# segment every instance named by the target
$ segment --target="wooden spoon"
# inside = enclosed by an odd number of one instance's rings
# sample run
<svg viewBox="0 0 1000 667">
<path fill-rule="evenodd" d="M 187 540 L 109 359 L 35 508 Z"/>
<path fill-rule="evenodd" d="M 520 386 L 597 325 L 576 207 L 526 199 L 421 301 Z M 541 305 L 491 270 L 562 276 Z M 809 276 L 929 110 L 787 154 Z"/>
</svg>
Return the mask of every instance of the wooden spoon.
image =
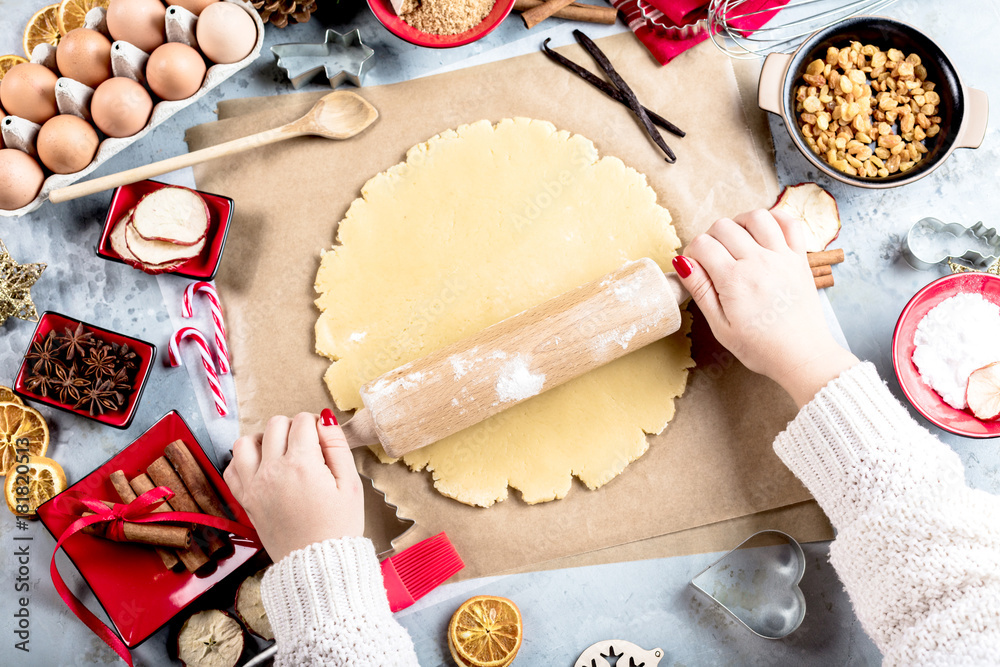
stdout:
<svg viewBox="0 0 1000 667">
<path fill-rule="evenodd" d="M 58 203 L 101 192 L 109 189 L 154 177 L 168 172 L 288 139 L 308 135 L 340 140 L 349 138 L 362 132 L 378 118 L 378 112 L 371 104 L 357 94 L 347 91 L 337 91 L 322 97 L 304 117 L 280 127 L 140 167 L 54 190 L 48 195 L 51 202 Z"/>
</svg>

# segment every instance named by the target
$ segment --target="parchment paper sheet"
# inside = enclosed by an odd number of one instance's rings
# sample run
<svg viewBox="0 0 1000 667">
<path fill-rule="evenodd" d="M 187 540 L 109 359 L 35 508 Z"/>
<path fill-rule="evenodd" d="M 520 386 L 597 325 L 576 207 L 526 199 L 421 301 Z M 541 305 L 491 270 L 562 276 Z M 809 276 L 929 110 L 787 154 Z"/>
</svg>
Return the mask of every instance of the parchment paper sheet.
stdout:
<svg viewBox="0 0 1000 667">
<path fill-rule="evenodd" d="M 337 223 L 368 178 L 402 160 L 407 149 L 450 127 L 479 120 L 521 116 L 543 119 L 593 140 L 602 154 L 614 155 L 647 176 L 686 243 L 718 217 L 772 204 L 778 191 L 766 131 L 743 103 L 730 61 L 708 44 L 690 51 L 661 69 L 627 32 L 599 42 L 643 101 L 689 132 L 687 138 L 666 137 L 679 157 L 676 165 L 667 165 L 627 110 L 538 54 L 398 84 L 363 89 L 359 92 L 380 111 L 380 119 L 363 134 L 342 143 L 305 137 L 196 167 L 198 188 L 235 198 L 236 212 L 217 283 L 226 306 L 243 433 L 261 431 L 269 415 L 321 410 L 332 402 L 321 380 L 328 362 L 314 353 L 314 280 L 321 250 L 334 244 Z M 697 366 L 672 423 L 662 435 L 650 438 L 650 451 L 597 493 L 576 484 L 565 500 L 528 507 L 515 496 L 487 510 L 465 506 L 435 493 L 429 473 L 410 473 L 403 465 L 382 466 L 365 449 L 355 453 L 359 466 L 416 525 L 397 547 L 446 530 L 465 560 L 464 578 L 494 574 L 711 524 L 716 525 L 667 549 L 726 550 L 743 538 L 744 523 L 727 526 L 718 522 L 808 501 L 809 494 L 773 454 L 770 443 L 796 412 L 780 388 L 745 369 L 717 344 L 698 315 L 692 335 Z M 321 93 L 220 103 L 221 121 L 190 129 L 187 142 L 193 150 L 275 126 L 299 117 Z M 810 527 L 808 539 L 830 538 L 828 524 L 814 508 L 791 508 L 787 520 Z M 576 46 L 561 50 L 575 61 L 590 65 L 587 56 Z M 664 556 L 653 542 L 633 553 Z"/>
</svg>

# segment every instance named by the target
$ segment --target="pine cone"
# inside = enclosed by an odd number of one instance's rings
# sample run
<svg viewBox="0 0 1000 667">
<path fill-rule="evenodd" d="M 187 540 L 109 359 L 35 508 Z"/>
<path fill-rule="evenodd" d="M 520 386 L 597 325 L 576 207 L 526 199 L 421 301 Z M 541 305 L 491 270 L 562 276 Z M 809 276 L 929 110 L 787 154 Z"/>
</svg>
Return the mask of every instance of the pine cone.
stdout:
<svg viewBox="0 0 1000 667">
<path fill-rule="evenodd" d="M 269 22 L 278 28 L 283 28 L 287 26 L 290 18 L 297 23 L 304 23 L 309 21 L 312 15 L 317 9 L 317 0 L 252 0 L 252 5 L 257 9 L 265 23 Z"/>
</svg>

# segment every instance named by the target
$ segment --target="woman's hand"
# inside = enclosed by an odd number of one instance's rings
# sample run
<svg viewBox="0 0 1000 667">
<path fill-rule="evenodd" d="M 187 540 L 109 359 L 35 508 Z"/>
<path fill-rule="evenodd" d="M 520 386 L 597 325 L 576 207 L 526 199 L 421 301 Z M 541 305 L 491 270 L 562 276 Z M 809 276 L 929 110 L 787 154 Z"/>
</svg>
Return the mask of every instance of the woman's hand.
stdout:
<svg viewBox="0 0 1000 667">
<path fill-rule="evenodd" d="M 800 407 L 808 403 L 819 390 L 843 371 L 859 362 L 856 357 L 838 345 L 828 330 L 805 253 L 800 221 L 782 211 L 757 210 L 729 219 L 719 219 L 707 232 L 693 239 L 683 256 L 675 258 L 674 267 L 709 323 L 717 339 L 750 369 L 771 378 L 784 387 Z"/>
<path fill-rule="evenodd" d="M 293 551 L 327 539 L 362 535 L 364 528 L 364 500 L 362 484 L 346 439 L 330 411 L 324 410 L 322 424 L 315 414 L 300 413 L 293 420 L 283 416 L 271 417 L 264 432 L 254 437 L 242 437 L 234 444 L 232 461 L 224 473 L 224 478 L 237 501 L 243 506 L 255 527 L 267 552 L 275 563 Z"/>
</svg>

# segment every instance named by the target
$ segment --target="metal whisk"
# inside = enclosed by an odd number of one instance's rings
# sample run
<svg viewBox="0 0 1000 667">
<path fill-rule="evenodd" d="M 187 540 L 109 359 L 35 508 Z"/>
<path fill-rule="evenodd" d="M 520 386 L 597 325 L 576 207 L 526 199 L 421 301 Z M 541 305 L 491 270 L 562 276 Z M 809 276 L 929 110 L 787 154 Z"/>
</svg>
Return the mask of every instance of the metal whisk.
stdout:
<svg viewBox="0 0 1000 667">
<path fill-rule="evenodd" d="M 734 22 L 775 12 L 776 9 L 752 9 L 761 5 L 760 0 L 710 0 L 708 14 L 708 29 L 715 46 L 732 58 L 747 59 L 759 57 L 776 50 L 786 50 L 796 46 L 814 32 L 856 15 L 877 12 L 892 4 L 896 0 L 794 0 L 777 9 L 778 13 L 763 26 L 751 32 L 739 27 Z"/>
</svg>

